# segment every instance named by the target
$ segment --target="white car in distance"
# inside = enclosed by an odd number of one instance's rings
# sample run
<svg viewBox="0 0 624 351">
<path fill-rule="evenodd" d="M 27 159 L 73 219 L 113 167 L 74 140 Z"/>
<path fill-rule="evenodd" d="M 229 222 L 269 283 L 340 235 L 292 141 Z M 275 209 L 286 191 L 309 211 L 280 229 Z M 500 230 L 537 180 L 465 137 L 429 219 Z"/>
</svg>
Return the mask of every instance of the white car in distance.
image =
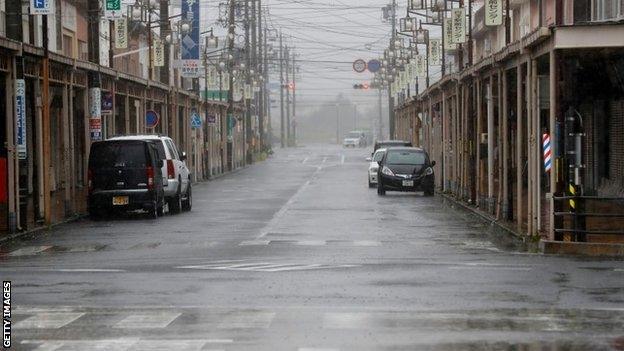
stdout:
<svg viewBox="0 0 624 351">
<path fill-rule="evenodd" d="M 362 133 L 356 131 L 352 131 L 347 134 L 343 140 L 343 147 L 347 148 L 349 147 L 358 148 L 363 146 L 364 142 Z"/>
<path fill-rule="evenodd" d="M 373 157 L 369 157 L 365 160 L 370 161 L 368 171 L 368 184 L 371 189 L 376 186 L 378 182 L 378 170 L 379 166 L 378 162 L 382 159 L 386 151 L 386 148 L 380 148 L 371 156 Z"/>
</svg>

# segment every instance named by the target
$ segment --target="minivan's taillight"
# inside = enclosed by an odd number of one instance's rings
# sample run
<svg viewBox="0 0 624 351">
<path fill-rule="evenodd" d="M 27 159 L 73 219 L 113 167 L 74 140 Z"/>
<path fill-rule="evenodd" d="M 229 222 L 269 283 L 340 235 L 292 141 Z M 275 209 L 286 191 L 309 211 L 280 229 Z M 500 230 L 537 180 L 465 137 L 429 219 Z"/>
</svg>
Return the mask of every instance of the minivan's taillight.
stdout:
<svg viewBox="0 0 624 351">
<path fill-rule="evenodd" d="M 147 180 L 147 185 L 148 189 L 154 189 L 154 183 L 155 185 L 154 178 L 154 168 L 151 166 L 147 166 L 146 170 Z"/>
<path fill-rule="evenodd" d="M 89 192 L 92 192 L 93 188 L 93 173 L 92 169 L 88 169 L 88 188 Z"/>
<path fill-rule="evenodd" d="M 169 159 L 168 161 L 167 159 L 167 168 L 168 178 L 171 179 L 175 179 L 175 172 L 173 160 Z"/>
</svg>

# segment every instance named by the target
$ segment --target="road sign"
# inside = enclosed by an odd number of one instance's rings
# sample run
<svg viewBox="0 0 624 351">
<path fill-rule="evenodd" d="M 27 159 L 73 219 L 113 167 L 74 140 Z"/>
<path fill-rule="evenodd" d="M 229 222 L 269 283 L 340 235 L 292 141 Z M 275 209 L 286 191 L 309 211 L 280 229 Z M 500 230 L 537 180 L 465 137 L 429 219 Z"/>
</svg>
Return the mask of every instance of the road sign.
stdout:
<svg viewBox="0 0 624 351">
<path fill-rule="evenodd" d="M 375 73 L 379 71 L 381 67 L 381 63 L 379 60 L 373 59 L 374 60 L 370 60 L 367 65 L 368 69 L 371 73 Z"/>
<path fill-rule="evenodd" d="M 357 59 L 359 60 L 355 60 L 353 64 L 353 68 L 355 72 L 360 73 L 364 72 L 367 68 L 367 62 L 361 59 Z"/>
<path fill-rule="evenodd" d="M 108 19 L 117 19 L 122 17 L 121 6 L 121 0 L 105 0 L 105 18 Z"/>
<path fill-rule="evenodd" d="M 30 5 L 30 14 L 35 15 L 50 15 L 52 14 L 52 10 L 50 4 L 50 0 L 31 0 Z"/>
<path fill-rule="evenodd" d="M 193 112 L 191 116 L 191 128 L 193 129 L 197 129 L 201 128 L 202 122 L 200 117 L 198 113 L 197 112 Z"/>
<path fill-rule="evenodd" d="M 152 110 L 148 110 L 145 117 L 146 125 L 147 128 L 155 128 L 159 123 L 160 118 L 159 117 L 158 113 Z"/>
</svg>

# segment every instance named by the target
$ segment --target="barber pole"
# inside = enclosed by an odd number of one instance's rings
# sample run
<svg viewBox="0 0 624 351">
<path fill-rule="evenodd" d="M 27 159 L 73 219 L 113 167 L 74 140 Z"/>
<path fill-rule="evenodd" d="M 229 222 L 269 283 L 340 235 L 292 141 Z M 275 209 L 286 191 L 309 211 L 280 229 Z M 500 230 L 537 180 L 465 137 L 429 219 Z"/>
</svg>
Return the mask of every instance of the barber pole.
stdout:
<svg viewBox="0 0 624 351">
<path fill-rule="evenodd" d="M 552 156 L 551 143 L 549 134 L 545 133 L 543 135 L 543 146 L 544 162 L 545 172 L 549 172 L 551 170 L 552 166 Z"/>
</svg>

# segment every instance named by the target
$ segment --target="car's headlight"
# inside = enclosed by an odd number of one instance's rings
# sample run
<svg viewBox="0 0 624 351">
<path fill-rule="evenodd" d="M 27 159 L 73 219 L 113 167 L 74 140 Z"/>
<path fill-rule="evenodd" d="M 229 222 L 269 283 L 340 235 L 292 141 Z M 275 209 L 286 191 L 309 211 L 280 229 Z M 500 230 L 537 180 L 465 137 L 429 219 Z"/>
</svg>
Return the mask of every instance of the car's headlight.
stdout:
<svg viewBox="0 0 624 351">
<path fill-rule="evenodd" d="M 434 172 L 432 167 L 429 167 L 425 170 L 424 175 L 427 176 L 432 175 Z"/>
<path fill-rule="evenodd" d="M 382 169 L 382 173 L 389 176 L 393 176 L 395 175 L 388 167 L 384 166 Z"/>
</svg>

